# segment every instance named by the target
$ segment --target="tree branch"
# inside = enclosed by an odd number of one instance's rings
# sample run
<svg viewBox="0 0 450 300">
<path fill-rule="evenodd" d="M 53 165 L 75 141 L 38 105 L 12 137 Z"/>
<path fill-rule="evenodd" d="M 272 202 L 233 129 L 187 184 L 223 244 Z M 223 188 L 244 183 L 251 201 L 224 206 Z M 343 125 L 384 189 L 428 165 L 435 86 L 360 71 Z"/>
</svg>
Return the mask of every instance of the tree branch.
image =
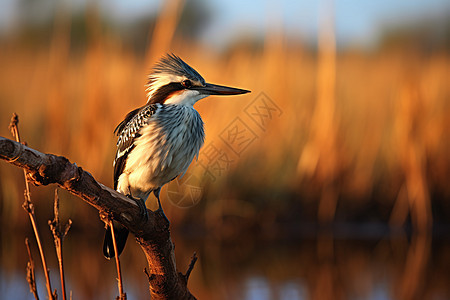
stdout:
<svg viewBox="0 0 450 300">
<path fill-rule="evenodd" d="M 0 158 L 26 170 L 31 182 L 36 185 L 46 185 L 56 183 L 62 188 L 77 196 L 97 209 L 102 219 L 107 220 L 111 218 L 123 224 L 129 231 L 135 235 L 138 242 L 146 256 L 150 272 L 149 277 L 150 292 L 153 299 L 195 299 L 188 289 L 186 280 L 184 275 L 176 270 L 174 247 L 170 235 L 169 225 L 163 214 L 159 211 L 148 211 L 148 221 L 142 220 L 138 206 L 134 201 L 96 181 L 91 174 L 74 164 L 64 157 L 51 154 L 45 154 L 21 144 L 0 136 Z"/>
</svg>

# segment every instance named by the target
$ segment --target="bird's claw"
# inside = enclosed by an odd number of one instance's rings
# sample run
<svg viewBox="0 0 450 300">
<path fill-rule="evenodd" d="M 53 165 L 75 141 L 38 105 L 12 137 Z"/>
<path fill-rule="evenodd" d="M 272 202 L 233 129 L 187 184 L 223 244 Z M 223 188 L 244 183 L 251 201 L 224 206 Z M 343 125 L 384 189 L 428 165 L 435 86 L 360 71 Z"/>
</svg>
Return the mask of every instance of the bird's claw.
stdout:
<svg viewBox="0 0 450 300">
<path fill-rule="evenodd" d="M 143 200 L 139 198 L 134 198 L 131 194 L 127 194 L 129 195 L 125 195 L 130 199 L 132 199 L 136 203 L 139 208 L 141 217 L 141 220 L 148 221 L 149 217 L 147 208 L 144 201 Z"/>
</svg>

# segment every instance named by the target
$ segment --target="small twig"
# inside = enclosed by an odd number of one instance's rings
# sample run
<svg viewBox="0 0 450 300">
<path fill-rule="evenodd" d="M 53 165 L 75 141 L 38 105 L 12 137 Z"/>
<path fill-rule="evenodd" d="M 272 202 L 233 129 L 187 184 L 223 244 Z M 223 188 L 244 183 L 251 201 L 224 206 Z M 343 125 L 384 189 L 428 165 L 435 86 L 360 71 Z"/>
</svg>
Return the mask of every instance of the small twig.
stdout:
<svg viewBox="0 0 450 300">
<path fill-rule="evenodd" d="M 16 141 L 20 143 L 21 142 L 18 125 L 19 122 L 18 115 L 15 113 L 14 112 L 8 127 L 11 132 L 11 133 L 16 140 Z M 27 174 L 25 169 L 23 169 L 25 180 L 26 190 L 25 188 L 26 194 L 26 199 L 31 199 L 29 187 L 29 183 L 27 179 Z M 26 145 L 26 142 L 22 142 L 22 144 Z"/>
<path fill-rule="evenodd" d="M 119 257 L 118 252 L 115 235 L 113 224 L 113 222 L 110 218 L 109 223 L 109 225 L 111 229 L 111 232 L 114 250 L 116 263 L 117 268 L 118 278 L 117 277 L 118 282 L 119 296 L 116 298 L 120 300 L 127 300 L 126 293 L 123 292 L 123 286 L 121 270 L 120 261 Z"/>
<path fill-rule="evenodd" d="M 67 300 L 66 299 L 65 278 L 64 273 L 63 259 L 62 244 L 65 237 L 70 228 L 72 223 L 72 221 L 70 218 L 65 226 L 64 231 L 62 230 L 59 217 L 59 199 L 57 189 L 55 189 L 54 208 L 54 217 L 53 221 L 48 221 L 51 230 L 54 238 L 54 242 L 58 259 L 61 284 L 63 300 Z"/>
<path fill-rule="evenodd" d="M 38 246 L 40 254 L 43 267 L 44 274 L 46 279 L 46 285 L 49 299 L 56 299 L 56 290 L 54 295 L 52 292 L 51 283 L 50 281 L 49 272 L 45 258 L 42 245 L 36 223 L 36 218 L 34 212 L 34 207 L 31 201 L 31 196 L 26 172 L 24 168 L 25 186 L 26 184 L 25 193 L 25 198 L 24 202 L 22 206 L 29 216 L 34 232 Z M 20 143 L 20 136 L 18 126 L 19 119 L 17 114 L 13 113 L 9 128 L 16 141 Z"/>
<path fill-rule="evenodd" d="M 186 282 L 187 282 L 191 273 L 198 258 L 196 252 L 194 252 L 187 270 L 185 275 L 184 276 L 186 280 Z"/>
<path fill-rule="evenodd" d="M 26 271 L 27 269 L 27 281 L 29 285 L 30 289 L 30 291 L 34 296 L 36 300 L 39 300 L 39 298 L 36 286 L 35 269 L 34 263 L 30 249 L 29 244 L 28 238 L 26 238 L 25 241 L 26 246 L 29 258 L 29 262 L 28 260 Z"/>
</svg>

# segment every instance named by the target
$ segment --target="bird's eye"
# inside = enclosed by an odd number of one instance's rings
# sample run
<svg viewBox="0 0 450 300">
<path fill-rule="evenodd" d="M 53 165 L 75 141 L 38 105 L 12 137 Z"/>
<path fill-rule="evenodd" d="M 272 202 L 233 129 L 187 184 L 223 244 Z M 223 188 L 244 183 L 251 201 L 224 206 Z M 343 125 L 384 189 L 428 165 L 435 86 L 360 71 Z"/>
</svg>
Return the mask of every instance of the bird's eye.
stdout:
<svg viewBox="0 0 450 300">
<path fill-rule="evenodd" d="M 191 81 L 187 79 L 187 80 L 182 81 L 182 83 L 181 83 L 183 87 L 188 88 L 190 88 L 192 86 L 192 82 Z"/>
</svg>

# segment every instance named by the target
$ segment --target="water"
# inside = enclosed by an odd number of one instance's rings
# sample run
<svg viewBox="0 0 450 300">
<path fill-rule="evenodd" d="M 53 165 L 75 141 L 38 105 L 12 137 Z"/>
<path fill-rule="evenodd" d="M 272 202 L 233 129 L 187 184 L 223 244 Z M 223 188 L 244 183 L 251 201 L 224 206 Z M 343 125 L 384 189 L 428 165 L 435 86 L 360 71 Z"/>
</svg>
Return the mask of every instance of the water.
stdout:
<svg viewBox="0 0 450 300">
<path fill-rule="evenodd" d="M 256 240 L 250 236 L 221 240 L 205 237 L 187 238 L 181 234 L 174 233 L 173 238 L 176 248 L 178 270 L 185 272 L 193 251 L 198 253 L 199 259 L 191 275 L 188 288 L 200 299 L 237 299 L 254 300 L 277 299 L 287 300 L 304 299 L 450 299 L 450 240 L 444 235 L 433 237 L 426 235 L 409 236 L 400 234 L 383 234 L 377 237 L 373 234 L 353 238 L 348 235 L 319 234 L 292 238 L 288 240 Z M 74 231 L 67 239 L 64 250 L 68 292 L 72 290 L 74 299 L 113 299 L 117 294 L 116 276 L 114 264 L 101 257 L 101 238 L 96 234 L 87 234 Z M 7 243 L 2 243 L 0 278 L 0 293 L 4 299 L 34 299 L 28 288 L 25 275 L 27 257 L 22 237 Z M 146 262 L 141 250 L 131 239 L 122 257 L 125 290 L 129 299 L 149 299 L 148 286 L 143 272 Z M 53 288 L 57 289 L 62 300 L 54 251 L 51 247 L 46 247 L 51 273 Z M 40 262 L 33 242 L 40 299 L 46 299 L 46 294 Z"/>
</svg>

